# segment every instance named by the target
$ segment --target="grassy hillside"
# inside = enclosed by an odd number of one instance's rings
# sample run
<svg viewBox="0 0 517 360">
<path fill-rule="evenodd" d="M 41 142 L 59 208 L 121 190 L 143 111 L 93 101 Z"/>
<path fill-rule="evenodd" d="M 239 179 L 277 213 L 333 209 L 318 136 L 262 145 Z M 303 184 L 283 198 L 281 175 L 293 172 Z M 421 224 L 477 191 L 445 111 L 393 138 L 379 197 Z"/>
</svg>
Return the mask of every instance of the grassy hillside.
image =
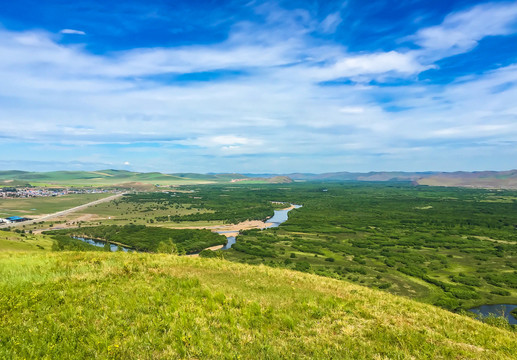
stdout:
<svg viewBox="0 0 517 360">
<path fill-rule="evenodd" d="M 6 231 L 0 231 L 0 252 L 17 252 L 38 251 L 49 250 L 52 248 L 53 242 L 52 238 L 50 236 L 42 235 L 37 235 L 20 233 L 16 232 Z"/>
<path fill-rule="evenodd" d="M 6 185 L 10 183 L 29 183 L 36 186 L 110 186 L 121 184 L 134 184 L 175 185 L 212 182 L 213 179 L 200 177 L 195 179 L 188 178 L 155 172 L 151 173 L 143 173 L 120 170 L 111 170 L 89 171 L 64 171 L 42 172 L 1 171 L 0 172 L 0 180 Z"/>
<path fill-rule="evenodd" d="M 168 255 L 113 253 L 0 253 L 0 358 L 108 358 L 112 359 L 231 358 L 277 358 L 438 359 L 506 359 L 517 358 L 517 333 L 495 327 L 421 303 L 345 282 L 287 270 L 231 263 L 221 260 L 180 257 Z"/>
<path fill-rule="evenodd" d="M 89 171 L 64 171 L 42 172 L 31 172 L 11 170 L 9 171 L 0 171 L 0 187 L 26 186 L 31 183 L 34 186 L 113 186 L 137 188 L 147 185 L 183 185 L 194 184 L 227 183 L 235 179 L 247 179 L 246 176 L 239 174 L 207 174 L 185 173 L 167 174 L 156 172 L 144 173 L 121 170 L 107 169 L 109 170 Z M 286 176 L 269 179 L 249 179 L 261 183 L 268 183 L 291 182 Z"/>
<path fill-rule="evenodd" d="M 30 172 L 13 170 L 5 171 L 0 171 L 0 187 L 24 186 L 29 183 L 36 186 L 119 186 L 136 188 L 143 185 L 177 185 L 200 184 L 237 182 L 243 181 L 247 183 L 289 183 L 293 181 L 308 181 L 325 182 L 348 181 L 383 182 L 415 182 L 421 185 L 513 189 L 517 189 L 517 170 L 504 171 L 464 172 L 441 173 L 437 172 L 378 172 L 360 173 L 340 172 L 317 174 L 297 173 L 280 175 L 276 174 L 249 174 L 245 175 L 228 173 L 218 174 L 207 174 L 185 173 L 166 174 L 157 172 L 144 173 L 121 170 L 108 169 L 96 171 L 72 171 Z"/>
<path fill-rule="evenodd" d="M 436 174 L 432 176 L 423 178 L 418 180 L 418 183 L 422 185 L 438 186 L 461 187 L 488 188 L 517 189 L 517 170 L 496 172 L 492 171 L 480 172 L 464 172 L 442 173 Z"/>
</svg>

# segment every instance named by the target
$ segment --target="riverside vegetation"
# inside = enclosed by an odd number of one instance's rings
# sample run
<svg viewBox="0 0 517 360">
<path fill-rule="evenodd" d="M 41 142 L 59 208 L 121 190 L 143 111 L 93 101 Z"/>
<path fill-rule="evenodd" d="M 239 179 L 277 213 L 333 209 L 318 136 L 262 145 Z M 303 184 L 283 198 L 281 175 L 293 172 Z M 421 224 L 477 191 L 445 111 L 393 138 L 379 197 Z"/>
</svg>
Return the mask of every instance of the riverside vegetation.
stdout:
<svg viewBox="0 0 517 360">
<path fill-rule="evenodd" d="M 155 227 L 147 227 L 143 225 L 134 225 L 130 224 L 125 226 L 104 226 L 73 228 L 72 229 L 52 231 L 46 231 L 45 234 L 54 235 L 57 243 L 57 249 L 62 250 L 80 250 L 74 247 L 81 247 L 81 251 L 89 248 L 86 243 L 72 238 L 69 236 L 75 237 L 82 236 L 90 238 L 99 239 L 109 242 L 122 244 L 138 251 L 149 252 L 163 252 L 183 254 L 187 254 L 199 252 L 208 247 L 226 244 L 226 238 L 223 236 L 208 230 L 186 229 L 170 229 Z"/>
<path fill-rule="evenodd" d="M 90 209 L 102 217 L 73 229 L 55 230 L 41 236 L 41 250 L 36 236 L 19 230 L 0 232 L 8 235 L 0 245 L 10 251 L 26 249 L 26 254 L 3 253 L 0 257 L 0 358 L 58 358 L 73 353 L 81 357 L 118 358 L 448 358 L 509 359 L 517 354 L 517 332 L 501 318 L 488 317 L 485 325 L 465 315 L 464 309 L 487 303 L 517 303 L 517 192 L 505 191 L 425 187 L 406 184 L 307 183 L 274 185 L 220 185 L 183 187 L 178 191 L 129 194 L 114 202 Z M 198 259 L 151 253 L 106 253 L 99 248 L 74 239 L 69 235 L 86 235 L 128 245 L 144 251 L 186 253 L 224 242 L 224 238 L 205 230 L 168 228 L 195 223 L 235 223 L 246 220 L 264 220 L 289 202 L 304 206 L 289 213 L 289 220 L 278 228 L 242 231 L 232 249 L 225 251 L 203 250 L 200 255 L 217 259 Z M 116 226 L 109 222 L 107 207 L 133 209 L 135 216 Z M 139 210 L 145 215 L 145 225 L 136 225 Z M 437 309 L 434 305 L 463 314 Z M 44 252 L 51 247 L 60 253 Z"/>
<path fill-rule="evenodd" d="M 216 255 L 233 261 L 287 268 L 354 282 L 431 303 L 450 310 L 459 310 L 490 303 L 517 303 L 517 192 L 512 191 L 429 187 L 400 183 L 383 184 L 369 183 L 312 183 L 308 184 L 199 186 L 184 187 L 181 192 L 159 192 L 127 195 L 107 206 L 127 208 L 131 206 L 134 213 L 143 212 L 147 218 L 148 231 L 154 231 L 151 226 L 171 227 L 200 223 L 236 223 L 246 220 L 263 220 L 272 215 L 275 208 L 284 206 L 271 201 L 304 204 L 302 208 L 291 211 L 287 222 L 275 229 L 241 231 L 233 248 Z M 209 251 L 204 251 L 201 255 L 207 257 L 217 256 Z M 153 217 L 150 209 L 159 209 L 160 215 Z M 182 214 L 174 213 L 178 208 L 188 211 Z M 165 215 L 168 208 L 173 215 Z M 116 240 L 124 244 L 122 236 Z"/>
</svg>

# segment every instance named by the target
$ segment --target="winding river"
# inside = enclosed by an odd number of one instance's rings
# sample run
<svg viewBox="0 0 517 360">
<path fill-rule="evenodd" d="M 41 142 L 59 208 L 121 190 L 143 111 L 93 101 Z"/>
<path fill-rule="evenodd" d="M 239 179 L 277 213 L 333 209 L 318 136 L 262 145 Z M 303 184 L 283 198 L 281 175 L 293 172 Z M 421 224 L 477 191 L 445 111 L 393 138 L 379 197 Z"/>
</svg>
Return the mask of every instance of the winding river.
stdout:
<svg viewBox="0 0 517 360">
<path fill-rule="evenodd" d="M 267 224 L 273 224 L 267 227 L 271 228 L 277 227 L 281 224 L 288 220 L 288 212 L 294 209 L 298 209 L 298 208 L 302 207 L 302 205 L 298 205 L 292 204 L 290 208 L 281 210 L 274 210 L 274 215 L 265 222 Z"/>
<path fill-rule="evenodd" d="M 261 229 L 278 227 L 281 224 L 288 220 L 288 212 L 294 209 L 299 209 L 303 205 L 297 205 L 293 204 L 290 208 L 279 210 L 274 210 L 274 214 L 272 217 L 265 221 L 265 226 Z M 227 244 L 220 250 L 227 250 L 231 248 L 233 244 L 235 244 L 236 240 L 236 236 L 227 236 Z M 217 231 L 217 233 L 224 235 L 227 234 L 234 233 L 237 231 Z"/>
<path fill-rule="evenodd" d="M 291 204 L 290 208 L 279 210 L 274 210 L 274 214 L 272 217 L 265 221 L 264 226 L 260 229 L 272 228 L 277 227 L 281 224 L 288 220 L 288 212 L 294 209 L 302 208 L 302 205 Z M 228 231 L 215 231 L 219 234 L 227 236 L 227 244 L 219 250 L 229 250 L 236 241 L 236 236 L 226 235 L 227 234 L 233 234 L 238 233 L 238 230 L 232 230 Z M 74 238 L 98 247 L 105 247 L 105 242 L 100 240 L 81 237 L 74 237 Z M 125 252 L 131 251 L 135 251 L 135 250 L 127 248 L 126 247 L 110 243 L 110 251 L 116 251 L 121 250 Z"/>
</svg>

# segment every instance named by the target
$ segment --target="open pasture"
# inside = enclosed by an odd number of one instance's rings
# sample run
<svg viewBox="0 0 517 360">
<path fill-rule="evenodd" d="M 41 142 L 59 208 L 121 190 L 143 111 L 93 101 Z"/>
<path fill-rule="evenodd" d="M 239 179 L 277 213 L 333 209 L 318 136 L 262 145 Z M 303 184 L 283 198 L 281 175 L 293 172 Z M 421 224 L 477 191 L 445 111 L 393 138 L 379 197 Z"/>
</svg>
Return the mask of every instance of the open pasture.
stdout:
<svg viewBox="0 0 517 360">
<path fill-rule="evenodd" d="M 40 215 L 49 214 L 68 209 L 97 200 L 113 195 L 110 193 L 94 193 L 90 194 L 75 194 L 52 197 L 15 198 L 0 199 L 0 217 L 16 216 L 33 217 Z"/>
<path fill-rule="evenodd" d="M 215 259 L 202 259 L 160 254 L 112 253 L 97 251 L 15 255 L 0 253 L 0 358 L 70 358 L 123 359 L 174 359 L 179 358 L 202 359 L 305 359 L 373 359 L 377 358 L 404 359 L 512 359 L 517 352 L 516 334 L 507 327 L 499 328 L 425 304 L 346 282 L 283 269 L 237 264 Z"/>
</svg>

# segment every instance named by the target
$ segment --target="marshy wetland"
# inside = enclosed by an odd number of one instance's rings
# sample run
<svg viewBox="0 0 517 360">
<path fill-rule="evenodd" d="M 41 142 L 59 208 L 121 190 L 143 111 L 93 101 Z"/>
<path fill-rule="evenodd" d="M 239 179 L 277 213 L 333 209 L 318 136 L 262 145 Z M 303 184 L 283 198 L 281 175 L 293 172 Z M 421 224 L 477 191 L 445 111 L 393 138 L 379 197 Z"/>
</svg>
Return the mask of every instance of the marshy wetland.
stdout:
<svg viewBox="0 0 517 360">
<path fill-rule="evenodd" d="M 515 191 L 427 187 L 401 183 L 380 184 L 376 183 L 309 183 L 297 184 L 185 186 L 180 189 L 157 192 L 128 194 L 112 202 L 98 205 L 82 211 L 96 218 L 91 222 L 81 222 L 75 228 L 59 230 L 51 233 L 63 235 L 88 235 L 102 240 L 106 235 L 113 241 L 134 246 L 141 251 L 158 251 L 159 244 L 171 241 L 178 253 L 191 253 L 219 245 L 225 251 L 202 251 L 201 257 L 223 257 L 228 260 L 297 270 L 348 281 L 426 302 L 454 311 L 467 310 L 476 306 L 503 303 L 517 305 L 517 204 Z M 288 221 L 284 210 L 292 204 L 304 205 L 290 212 Z M 236 238 L 228 240 L 221 235 L 228 231 L 232 231 Z M 241 228 L 236 224 L 254 224 L 236 234 Z M 264 221 L 279 224 L 262 229 Z M 183 232 L 192 238 L 185 243 Z M 127 237 L 138 239 L 128 244 Z M 277 223 L 274 216 L 284 215 Z"/>
</svg>

